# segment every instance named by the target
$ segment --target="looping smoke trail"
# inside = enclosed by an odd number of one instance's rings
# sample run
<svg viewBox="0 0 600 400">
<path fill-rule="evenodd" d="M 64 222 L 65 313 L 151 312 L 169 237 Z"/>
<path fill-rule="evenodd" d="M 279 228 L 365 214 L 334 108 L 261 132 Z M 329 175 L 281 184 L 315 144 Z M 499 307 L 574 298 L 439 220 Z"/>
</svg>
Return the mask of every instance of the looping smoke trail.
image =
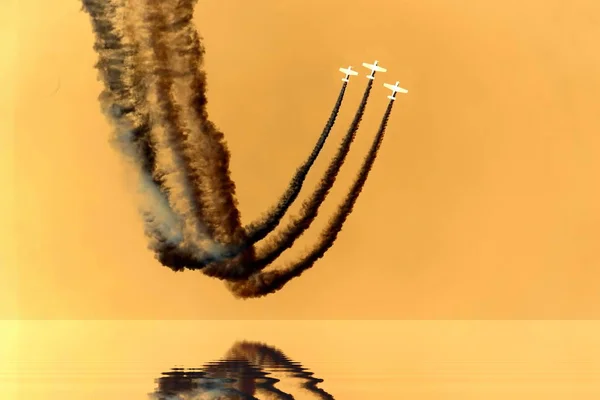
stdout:
<svg viewBox="0 0 600 400">
<path fill-rule="evenodd" d="M 152 49 L 152 59 L 149 65 L 153 79 L 149 80 L 150 93 L 157 106 L 153 115 L 157 122 L 154 132 L 156 141 L 163 148 L 172 149 L 170 155 L 176 167 L 170 174 L 173 178 L 173 184 L 183 189 L 183 195 L 178 195 L 177 201 L 188 200 L 187 204 L 182 204 L 179 208 L 186 224 L 186 239 L 192 242 L 198 241 L 207 235 L 213 236 L 213 231 L 200 225 L 206 218 L 202 201 L 202 191 L 193 183 L 199 180 L 191 164 L 192 157 L 186 146 L 186 140 L 189 134 L 181 120 L 182 107 L 177 101 L 173 80 L 174 78 L 169 65 L 169 46 L 167 42 L 169 26 L 158 2 L 151 0 L 144 9 L 145 11 L 143 28 L 147 31 L 148 47 Z"/>
<path fill-rule="evenodd" d="M 207 275 L 231 281 L 238 281 L 246 279 L 251 275 L 263 269 L 270 264 L 296 241 L 304 231 L 308 229 L 316 217 L 321 206 L 333 185 L 349 151 L 358 129 L 367 104 L 373 81 L 369 80 L 358 109 L 348 131 L 343 140 L 337 152 L 312 196 L 309 200 L 304 202 L 300 216 L 295 217 L 286 227 L 283 232 L 279 233 L 274 237 L 267 240 L 266 244 L 257 249 L 257 255 L 253 262 L 244 268 L 235 268 L 231 261 L 225 260 L 204 266 L 203 272 Z M 336 105 L 330 121 L 334 121 L 339 107 Z M 235 274 L 224 275 L 223 271 L 235 271 Z M 332 128 L 327 129 L 329 122 L 325 129 L 324 133 Z M 274 230 L 277 224 L 269 229 Z M 301 191 L 299 186 L 297 192 Z"/>
<path fill-rule="evenodd" d="M 223 276 L 223 272 L 230 262 L 226 260 L 207 265 L 203 271 L 207 275 L 220 277 L 230 281 L 238 281 L 246 279 L 252 274 L 262 270 L 278 258 L 283 252 L 291 247 L 295 242 L 310 226 L 315 219 L 321 206 L 332 188 L 349 152 L 361 122 L 373 84 L 373 80 L 369 80 L 354 118 L 335 155 L 320 182 L 310 198 L 304 202 L 299 216 L 295 216 L 287 225 L 282 232 L 278 233 L 273 237 L 266 240 L 265 244 L 257 249 L 256 259 L 247 267 L 239 270 L 229 266 L 226 270 L 240 272 L 235 275 Z M 334 117 L 337 113 L 335 108 L 330 121 L 334 121 Z M 277 226 L 271 227 L 271 231 Z"/>
<path fill-rule="evenodd" d="M 265 271 L 252 275 L 247 281 L 237 282 L 227 282 L 228 287 L 236 297 L 241 298 L 260 297 L 278 291 L 289 281 L 299 276 L 305 271 L 313 266 L 316 261 L 322 257 L 335 241 L 361 192 L 376 158 L 383 139 L 394 101 L 390 100 L 376 136 L 359 172 L 357 177 L 350 189 L 347 196 L 322 233 L 319 241 L 312 250 L 298 261 L 283 269 L 271 271 Z"/>
<path fill-rule="evenodd" d="M 369 80 L 357 111 L 347 133 L 344 137 L 335 156 L 313 194 L 308 200 L 303 203 L 300 215 L 292 219 L 282 232 L 267 240 L 265 244 L 257 249 L 257 254 L 255 260 L 245 268 L 235 268 L 227 257 L 235 254 L 225 254 L 222 260 L 204 266 L 203 271 L 206 275 L 232 281 L 238 281 L 246 279 L 254 273 L 263 269 L 277 259 L 285 250 L 290 248 L 294 243 L 310 226 L 316 217 L 319 209 L 325 200 L 336 179 L 339 172 L 345 161 L 355 137 L 367 104 L 373 81 Z M 284 213 L 297 196 L 310 167 L 314 162 L 328 135 L 335 121 L 347 83 L 345 82 L 330 118 L 315 148 L 306 163 L 299 169 L 299 173 L 304 173 L 299 184 L 292 180 L 287 192 L 293 194 L 284 203 L 280 203 L 276 208 L 284 211 L 281 215 L 277 216 L 278 220 L 271 220 L 272 226 L 264 225 L 263 236 L 275 229 Z M 232 271 L 236 273 L 225 275 L 224 271 Z M 249 238 L 249 247 L 253 244 Z M 254 233 L 259 232 L 256 228 Z"/>
<path fill-rule="evenodd" d="M 202 69 L 204 50 L 192 21 L 195 0 L 180 0 L 172 2 L 153 0 L 83 0 L 84 8 L 90 15 L 96 38 L 95 48 L 99 58 L 97 66 L 105 88 L 100 98 L 103 109 L 115 127 L 114 143 L 136 166 L 140 181 L 146 193 L 143 209 L 146 230 L 151 239 L 151 247 L 162 264 L 174 270 L 200 269 L 207 275 L 227 280 L 229 289 L 238 297 L 258 297 L 273 292 L 314 264 L 331 247 L 360 192 L 376 156 L 391 109 L 390 103 L 379 133 L 351 191 L 323 234 L 316 248 L 297 263 L 283 270 L 267 272 L 261 270 L 292 244 L 310 225 L 333 184 L 355 136 L 372 85 L 370 81 L 356 116 L 335 157 L 311 198 L 303 204 L 302 211 L 282 233 L 257 250 L 253 243 L 263 238 L 276 227 L 299 193 L 305 178 L 322 148 L 336 119 L 346 87 L 345 83 L 329 120 L 311 154 L 292 179 L 288 188 L 274 208 L 262 218 L 247 227 L 248 232 L 242 227 L 235 197 L 235 186 L 229 174 L 229 153 L 223 135 L 209 119 L 206 109 L 206 75 Z"/>
<path fill-rule="evenodd" d="M 235 186 L 230 177 L 229 168 L 229 153 L 223 135 L 208 118 L 206 91 L 207 86 L 205 73 L 201 69 L 205 50 L 200 45 L 200 38 L 192 23 L 194 0 L 181 0 L 176 2 L 159 2 L 166 13 L 169 25 L 165 31 L 169 44 L 171 67 L 178 79 L 174 82 L 177 89 L 176 95 L 181 105 L 188 132 L 185 145 L 190 155 L 190 164 L 198 176 L 196 181 L 202 188 L 202 203 L 205 209 L 205 222 L 215 233 L 217 241 L 226 244 L 234 244 L 245 240 L 245 233 L 241 226 L 240 217 L 235 198 Z"/>
<path fill-rule="evenodd" d="M 274 208 L 265 215 L 261 220 L 251 223 L 245 228 L 247 231 L 247 240 L 244 245 L 230 252 L 226 252 L 219 260 L 211 260 L 212 264 L 208 262 L 200 266 L 204 268 L 203 272 L 208 276 L 219 277 L 223 279 L 234 279 L 236 280 L 245 279 L 262 265 L 266 265 L 264 256 L 260 260 L 252 262 L 251 267 L 242 269 L 227 268 L 238 273 L 234 275 L 222 276 L 223 266 L 227 264 L 229 259 L 235 256 L 247 248 L 253 245 L 275 229 L 289 208 L 297 198 L 302 188 L 307 175 L 323 147 L 334 125 L 342 103 L 348 82 L 344 82 L 341 89 L 336 102 L 329 119 L 311 153 L 304 163 L 297 170 L 286 190 Z"/>
<path fill-rule="evenodd" d="M 173 90 L 169 93 L 171 101 L 177 104 L 181 123 L 179 129 L 184 133 L 179 135 L 177 142 L 187 168 L 187 175 L 197 194 L 197 203 L 202 212 L 198 217 L 208 229 L 213 243 L 210 249 L 199 257 L 181 258 L 181 263 L 188 267 L 198 264 L 202 265 L 204 260 L 214 258 L 218 259 L 230 246 L 238 246 L 246 241 L 245 232 L 240 223 L 240 217 L 235 198 L 235 186 L 229 175 L 229 154 L 223 135 L 208 118 L 206 110 L 206 75 L 201 69 L 204 51 L 200 44 L 199 36 L 192 23 L 194 1 L 186 0 L 175 2 L 158 2 L 154 0 L 145 0 L 150 3 L 147 7 L 156 11 L 152 16 L 155 21 L 147 22 L 148 29 L 158 37 L 153 46 L 160 45 L 155 51 L 160 50 L 165 60 L 165 67 L 170 73 Z M 219 273 L 225 276 L 234 275 L 254 258 L 253 248 L 249 248 L 233 258 L 232 263 L 222 268 Z"/>
<path fill-rule="evenodd" d="M 253 244 L 275 228 L 291 204 L 297 197 L 306 176 L 323 146 L 334 123 L 345 92 L 346 83 L 344 83 L 329 121 L 306 163 L 300 168 L 278 206 L 264 220 L 252 225 L 251 237 L 240 242 L 240 233 L 232 240 L 231 233 L 238 228 L 239 215 L 227 230 L 220 235 L 220 243 L 240 243 L 239 247 L 235 248 L 230 247 L 233 251 L 222 250 L 221 254 L 210 253 L 206 259 L 198 261 L 193 259 L 180 261 L 189 269 L 201 269 L 207 275 L 224 279 L 244 279 L 253 272 L 244 266 L 253 264 Z M 187 96 L 206 92 L 204 74 L 192 73 L 198 70 L 203 49 L 198 45 L 194 46 L 200 40 L 191 40 L 198 35 L 191 27 L 191 8 L 180 7 L 169 11 L 172 23 L 167 27 L 152 13 L 152 25 L 155 31 L 162 30 L 169 39 L 171 50 L 171 76 L 176 76 L 178 80 L 192 79 L 192 82 L 184 82 L 178 85 L 179 91 L 170 93 L 171 99 L 179 92 L 183 103 L 182 110 L 190 110 L 186 120 L 197 120 L 196 126 L 204 124 L 204 130 L 197 135 L 188 134 L 187 141 L 180 152 L 193 147 L 210 136 L 209 132 L 215 134 L 213 125 L 208 123 L 205 108 L 206 98 L 202 97 L 202 101 L 193 101 Z M 229 179 L 228 171 L 210 170 L 210 166 L 227 164 L 223 160 L 228 160 L 228 154 L 224 146 L 213 146 L 208 141 L 202 148 L 198 148 L 193 153 L 204 159 L 212 157 L 214 162 L 204 160 L 200 166 L 196 167 L 197 175 L 190 179 L 202 187 L 200 194 L 204 196 L 201 207 L 206 211 L 201 217 L 208 226 L 217 227 L 222 226 L 223 216 L 227 214 L 226 209 L 238 211 L 234 206 L 223 207 L 223 211 L 217 207 L 228 192 L 218 183 Z M 153 47 L 165 58 L 165 45 L 158 48 L 155 40 Z M 235 258 L 225 263 L 205 264 L 224 258 Z M 240 259 L 239 254 L 251 249 L 251 254 L 245 254 L 244 259 Z M 185 159 L 185 165 L 190 165 L 194 160 L 190 157 Z M 190 91 L 189 87 L 198 87 L 197 91 Z M 211 187 L 206 186 L 212 179 L 213 183 Z M 201 102 L 201 110 L 196 109 Z M 188 177 L 193 174 L 188 169 Z M 214 216 L 213 223 L 209 220 Z M 210 153 L 205 148 L 211 148 Z M 188 124 L 187 129 L 192 131 Z"/>
<path fill-rule="evenodd" d="M 285 250 L 289 249 L 302 234 L 307 230 L 318 215 L 318 211 L 332 188 L 350 150 L 352 144 L 355 138 L 366 107 L 372 86 L 374 80 L 369 80 L 358 109 L 348 131 L 343 140 L 336 154 L 332 160 L 319 184 L 309 199 L 302 204 L 302 208 L 300 214 L 292 218 L 284 230 L 273 237 L 261 248 L 257 252 L 257 257 L 251 269 L 256 272 L 261 270 L 277 259 Z"/>
</svg>

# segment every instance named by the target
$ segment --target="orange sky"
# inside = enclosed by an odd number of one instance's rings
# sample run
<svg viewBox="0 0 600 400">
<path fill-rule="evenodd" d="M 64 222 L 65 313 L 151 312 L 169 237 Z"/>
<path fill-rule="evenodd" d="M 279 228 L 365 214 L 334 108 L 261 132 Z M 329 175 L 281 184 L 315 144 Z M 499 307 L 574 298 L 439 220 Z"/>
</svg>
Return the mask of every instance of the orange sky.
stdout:
<svg viewBox="0 0 600 400">
<path fill-rule="evenodd" d="M 398 80 L 410 91 L 397 102 L 380 155 L 363 193 L 335 246 L 318 265 L 274 295 L 249 301 L 235 300 L 220 282 L 195 272 L 175 273 L 157 263 L 148 249 L 120 155 L 108 145 L 110 126 L 100 112 L 91 26 L 77 1 L 35 1 L 2 7 L 2 36 L 0 114 L 4 128 L 0 145 L 2 172 L 8 195 L 0 200 L 0 211 L 13 217 L 1 232 L 2 264 L 10 279 L 2 279 L 1 313 L 4 318 L 400 318 L 562 318 L 599 316 L 600 240 L 600 117 L 596 95 L 600 87 L 600 3 L 593 0 L 564 2 L 541 0 L 515 1 L 301 1 L 199 1 L 196 21 L 206 43 L 210 118 L 225 132 L 232 155 L 231 168 L 244 221 L 249 222 L 274 203 L 320 133 L 341 86 L 339 67 L 378 59 L 389 72 L 379 75 L 355 145 L 317 224 L 284 260 L 291 260 L 313 241 L 350 184 L 383 114 L 388 92 L 379 84 Z M 353 78 L 338 123 L 301 196 L 311 190 L 348 125 L 366 83 L 363 75 Z"/>
</svg>

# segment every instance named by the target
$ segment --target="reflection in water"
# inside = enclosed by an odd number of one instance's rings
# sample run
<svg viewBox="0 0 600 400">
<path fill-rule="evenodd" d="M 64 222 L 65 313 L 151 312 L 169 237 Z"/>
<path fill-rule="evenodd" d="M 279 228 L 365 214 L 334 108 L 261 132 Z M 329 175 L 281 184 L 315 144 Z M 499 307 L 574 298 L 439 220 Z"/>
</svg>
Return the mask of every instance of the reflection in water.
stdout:
<svg viewBox="0 0 600 400">
<path fill-rule="evenodd" d="M 320 399 L 334 399 L 334 397 L 316 385 L 324 380 L 313 377 L 313 373 L 303 367 L 300 363 L 292 361 L 282 352 L 276 348 L 259 343 L 251 342 L 237 342 L 228 352 L 222 360 L 209 363 L 200 368 L 174 368 L 162 375 L 157 381 L 158 387 L 150 396 L 153 400 L 174 400 L 227 399 L 257 399 L 258 395 L 267 395 L 271 398 L 282 399 L 295 399 L 292 395 L 284 392 L 275 386 L 281 380 L 268 376 L 275 372 L 286 373 L 302 381 L 301 387 Z"/>
</svg>

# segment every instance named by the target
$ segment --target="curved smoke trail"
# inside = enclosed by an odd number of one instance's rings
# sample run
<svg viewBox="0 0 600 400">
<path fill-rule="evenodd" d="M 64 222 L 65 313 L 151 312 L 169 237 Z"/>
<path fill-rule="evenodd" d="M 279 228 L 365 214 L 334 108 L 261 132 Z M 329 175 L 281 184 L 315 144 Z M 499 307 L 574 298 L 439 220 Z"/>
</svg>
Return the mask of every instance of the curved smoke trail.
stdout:
<svg viewBox="0 0 600 400">
<path fill-rule="evenodd" d="M 239 298 L 259 297 L 272 293 L 280 289 L 289 281 L 299 276 L 305 271 L 313 266 L 316 261 L 321 258 L 334 243 L 362 190 L 373 165 L 382 142 L 389 117 L 393 107 L 394 100 L 390 100 L 378 131 L 358 175 L 350 189 L 347 196 L 322 233 L 319 241 L 309 253 L 293 264 L 283 269 L 271 271 L 265 271 L 252 275 L 247 281 L 237 282 L 227 282 L 228 288 Z"/>
<path fill-rule="evenodd" d="M 370 81 L 353 124 L 315 192 L 303 205 L 300 216 L 293 219 L 283 232 L 256 249 L 254 245 L 276 227 L 297 197 L 307 175 L 323 146 L 336 119 L 346 88 L 344 84 L 330 118 L 307 160 L 299 167 L 279 202 L 265 215 L 245 228 L 241 225 L 234 184 L 229 173 L 229 153 L 223 135 L 209 119 L 206 109 L 206 75 L 202 69 L 204 49 L 192 21 L 195 0 L 179 0 L 175 2 L 162 2 L 154 0 L 83 0 L 84 9 L 90 14 L 96 38 L 95 49 L 99 57 L 97 65 L 104 88 L 100 99 L 103 109 L 115 127 L 114 142 L 135 166 L 146 195 L 143 208 L 146 231 L 151 240 L 150 245 L 160 262 L 174 270 L 200 269 L 207 275 L 227 280 L 230 289 L 237 297 L 255 297 L 278 290 L 288 281 L 313 265 L 333 243 L 359 194 L 378 150 L 372 149 L 350 193 L 314 250 L 296 264 L 283 270 L 265 273 L 260 271 L 288 248 L 310 225 L 333 184 L 354 138 L 372 85 Z M 390 116 L 391 103 L 384 121 Z"/>
<path fill-rule="evenodd" d="M 289 208 L 296 199 L 311 168 L 316 160 L 326 141 L 334 125 L 342 103 L 348 82 L 344 82 L 341 89 L 336 102 L 329 119 L 322 133 L 306 161 L 298 168 L 287 189 L 273 208 L 260 220 L 252 223 L 245 227 L 249 241 L 254 243 L 264 238 L 270 232 L 275 229 Z"/>
<path fill-rule="evenodd" d="M 223 254 L 220 260 L 214 260 L 209 264 L 202 265 L 204 273 L 209 276 L 218 277 L 222 279 L 245 279 L 257 270 L 265 266 L 273 260 L 268 261 L 268 254 L 274 254 L 276 248 L 285 243 L 288 236 L 284 236 L 277 242 L 269 241 L 267 250 L 258 248 L 259 253 L 265 254 L 254 260 L 249 268 L 239 269 L 222 267 L 230 263 L 229 259 L 245 248 L 253 245 L 275 229 L 279 224 L 284 215 L 296 199 L 299 194 L 308 173 L 323 147 L 335 123 L 348 83 L 344 82 L 335 105 L 328 121 L 322 133 L 309 156 L 303 165 L 299 167 L 283 195 L 273 209 L 260 221 L 250 224 L 248 228 L 248 240 L 241 249 L 236 249 L 232 252 Z M 345 139 L 338 153 L 348 152 L 350 144 L 344 145 L 349 139 Z M 230 275 L 226 276 L 221 275 L 224 270 L 230 271 L 234 270 L 239 273 L 234 276 Z M 334 161 L 339 172 L 345 154 L 340 163 L 338 156 Z M 358 111 L 361 116 L 366 104 L 366 98 L 361 103 L 362 111 Z M 338 172 L 334 172 L 332 185 Z M 280 250 L 277 254 L 281 254 L 288 246 Z M 352 133 L 352 141 L 356 128 Z M 321 197 L 325 198 L 326 192 Z M 332 174 L 328 169 L 328 175 Z M 358 122 L 353 125 L 358 126 Z"/>
<path fill-rule="evenodd" d="M 257 250 L 257 255 L 253 265 L 252 271 L 259 271 L 277 259 L 283 252 L 291 247 L 295 242 L 310 226 L 317 216 L 319 208 L 323 203 L 332 188 L 349 152 L 357 132 L 364 113 L 372 86 L 374 80 L 369 80 L 358 109 L 348 131 L 343 140 L 336 154 L 330 163 L 323 177 L 317 186 L 311 197 L 302 204 L 302 208 L 300 214 L 292 218 L 284 230 L 273 237 L 261 248 Z"/>
<path fill-rule="evenodd" d="M 150 1 L 144 11 L 141 28 L 147 35 L 147 45 L 152 51 L 147 64 L 150 75 L 147 80 L 149 101 L 156 105 L 152 110 L 152 116 L 156 123 L 152 132 L 154 141 L 164 151 L 170 150 L 168 155 L 175 168 L 162 172 L 166 182 L 172 194 L 171 205 L 177 205 L 177 211 L 183 218 L 185 240 L 191 242 L 198 242 L 208 236 L 213 237 L 214 233 L 207 224 L 202 224 L 206 219 L 206 215 L 201 188 L 194 184 L 198 180 L 198 176 L 191 161 L 192 157 L 186 144 L 190 134 L 186 130 L 182 119 L 183 107 L 179 104 L 174 83 L 174 74 L 169 64 L 169 48 L 168 39 L 169 25 L 158 2 Z M 183 190 L 181 194 L 174 191 Z"/>
<path fill-rule="evenodd" d="M 303 203 L 300 215 L 292 218 L 283 231 L 266 240 L 265 244 L 256 249 L 256 257 L 251 266 L 242 270 L 240 275 L 223 277 L 223 279 L 238 280 L 246 279 L 252 274 L 263 269 L 277 259 L 283 252 L 291 247 L 295 242 L 310 226 L 315 219 L 321 206 L 332 188 L 349 152 L 357 132 L 367 104 L 373 81 L 369 80 L 356 113 L 348 131 L 341 143 L 337 152 L 310 198 Z M 287 199 L 278 206 L 277 210 L 284 210 L 272 226 L 262 225 L 266 228 L 263 237 L 269 232 L 275 229 L 284 213 L 296 197 L 302 185 L 302 180 L 295 191 L 295 186 L 290 185 L 287 192 L 296 192 L 294 196 Z M 317 146 L 322 147 L 326 137 L 331 129 L 339 108 L 343 94 L 342 91 L 331 118 L 323 133 Z M 223 266 L 229 262 L 224 260 L 207 265 L 204 270 L 207 275 L 216 276 L 212 271 L 223 272 Z M 312 166 L 320 148 L 316 147 L 311 156 L 315 157 L 310 161 Z M 308 171 L 309 165 L 302 177 L 303 181 Z"/>
<path fill-rule="evenodd" d="M 236 269 L 232 262 L 225 260 L 207 265 L 203 271 L 207 275 L 231 281 L 242 281 L 262 270 L 273 262 L 286 250 L 293 246 L 295 242 L 310 226 L 317 216 L 319 208 L 325 200 L 330 190 L 333 186 L 349 152 L 361 122 L 369 97 L 372 88 L 373 80 L 369 80 L 356 113 L 348 131 L 339 147 L 337 152 L 310 198 L 303 203 L 300 214 L 294 217 L 281 232 L 266 240 L 265 244 L 256 249 L 256 258 L 250 265 L 242 269 Z M 238 274 L 224 276 L 222 271 L 237 271 Z"/>
<path fill-rule="evenodd" d="M 144 218 L 146 233 L 151 239 L 149 246 L 156 251 L 163 251 L 170 246 L 176 246 L 181 240 L 181 229 L 179 220 L 168 204 L 163 176 L 155 174 L 155 153 L 149 138 L 151 127 L 147 106 L 144 101 L 145 89 L 140 83 L 141 72 L 136 67 L 138 50 L 135 43 L 124 34 L 126 27 L 119 23 L 118 13 L 123 9 L 121 2 L 113 1 L 83 0 L 83 6 L 90 15 L 96 38 L 94 48 L 99 56 L 96 66 L 105 88 L 99 96 L 101 107 L 115 127 L 112 143 L 127 157 L 139 176 L 142 190 L 147 197 L 141 211 Z"/>
</svg>

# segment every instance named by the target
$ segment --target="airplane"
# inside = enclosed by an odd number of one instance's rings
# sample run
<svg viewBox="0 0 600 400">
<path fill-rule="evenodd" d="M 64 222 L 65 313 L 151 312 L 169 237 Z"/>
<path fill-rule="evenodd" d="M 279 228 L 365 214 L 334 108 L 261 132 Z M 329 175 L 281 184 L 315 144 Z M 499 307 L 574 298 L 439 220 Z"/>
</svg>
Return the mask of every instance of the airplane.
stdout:
<svg viewBox="0 0 600 400">
<path fill-rule="evenodd" d="M 395 85 L 387 84 L 389 83 L 384 83 L 383 86 L 389 89 L 393 92 L 391 96 L 387 96 L 390 100 L 394 100 L 396 99 L 395 94 L 399 92 L 400 93 L 408 93 L 408 90 L 403 88 L 399 87 L 399 81 L 396 81 Z"/>
<path fill-rule="evenodd" d="M 358 72 L 352 70 L 352 66 L 350 66 L 346 69 L 347 68 L 340 68 L 339 71 L 344 73 L 345 74 L 346 74 L 345 78 L 342 79 L 342 81 L 347 82 L 349 82 L 349 76 L 352 75 L 358 75 Z"/>
<path fill-rule="evenodd" d="M 365 67 L 371 70 L 371 74 L 366 76 L 369 79 L 374 79 L 375 72 L 385 72 L 388 70 L 384 68 L 379 66 L 377 59 L 373 64 L 365 63 L 361 64 Z"/>
</svg>

